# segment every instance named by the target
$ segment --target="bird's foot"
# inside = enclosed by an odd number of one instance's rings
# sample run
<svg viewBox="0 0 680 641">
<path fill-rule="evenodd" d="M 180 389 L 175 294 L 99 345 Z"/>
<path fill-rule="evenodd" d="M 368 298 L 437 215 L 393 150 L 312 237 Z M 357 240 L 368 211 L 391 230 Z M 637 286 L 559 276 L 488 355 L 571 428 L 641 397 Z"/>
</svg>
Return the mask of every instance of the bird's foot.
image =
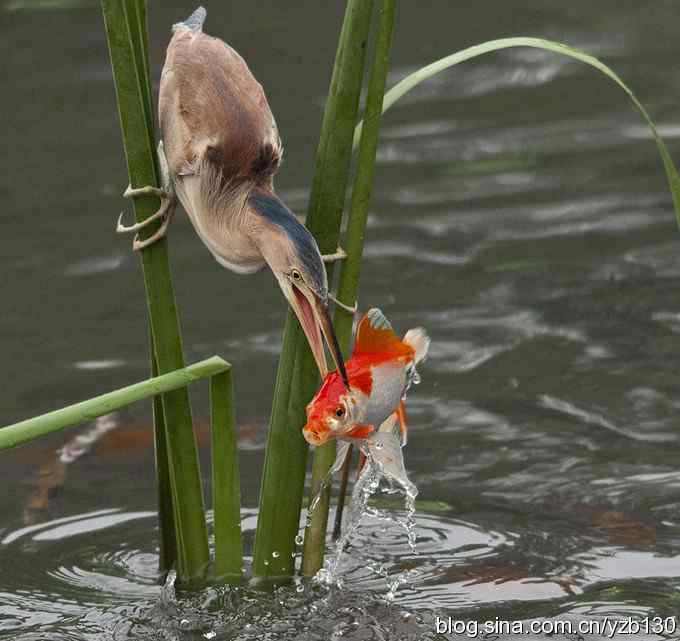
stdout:
<svg viewBox="0 0 680 641">
<path fill-rule="evenodd" d="M 339 261 L 339 260 L 343 260 L 347 258 L 347 254 L 343 248 L 338 246 L 338 247 L 335 253 L 322 255 L 322 260 L 327 263 Z"/>
<path fill-rule="evenodd" d="M 338 307 L 349 314 L 353 316 L 357 313 L 358 309 L 358 302 L 355 302 L 355 306 L 349 306 L 344 304 L 331 294 L 329 292 L 328 298 L 334 302 Z"/>
<path fill-rule="evenodd" d="M 134 188 L 129 184 L 122 196 L 125 198 L 133 198 L 142 196 L 153 195 L 158 197 L 161 199 L 167 199 L 168 196 L 166 192 L 161 188 L 149 185 L 138 188 Z"/>
<path fill-rule="evenodd" d="M 165 236 L 174 210 L 175 201 L 174 194 L 170 193 L 163 189 L 153 186 L 147 186 L 136 188 L 128 186 L 123 195 L 126 198 L 133 198 L 152 195 L 160 198 L 161 204 L 158 210 L 152 215 L 140 222 L 126 226 L 121 222 L 125 212 L 121 212 L 116 227 L 116 232 L 120 234 L 136 232 L 133 242 L 133 250 L 138 251 L 156 242 Z M 137 232 L 151 223 L 158 220 L 163 220 L 157 231 L 147 238 L 141 241 Z"/>
</svg>

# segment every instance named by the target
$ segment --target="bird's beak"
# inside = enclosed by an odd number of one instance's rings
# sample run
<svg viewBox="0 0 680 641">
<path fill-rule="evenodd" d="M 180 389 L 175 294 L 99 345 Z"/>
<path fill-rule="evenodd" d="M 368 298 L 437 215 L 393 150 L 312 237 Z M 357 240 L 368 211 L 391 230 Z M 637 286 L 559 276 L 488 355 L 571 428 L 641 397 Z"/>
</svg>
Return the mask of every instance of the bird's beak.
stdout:
<svg viewBox="0 0 680 641">
<path fill-rule="evenodd" d="M 323 333 L 336 366 L 346 387 L 349 387 L 347 375 L 344 362 L 330 316 L 327 302 L 310 289 L 304 285 L 298 287 L 295 283 L 290 283 L 290 295 L 288 295 L 288 287 L 284 290 L 291 305 L 299 320 L 307 339 L 322 377 L 325 378 L 328 372 L 322 337 Z"/>
</svg>

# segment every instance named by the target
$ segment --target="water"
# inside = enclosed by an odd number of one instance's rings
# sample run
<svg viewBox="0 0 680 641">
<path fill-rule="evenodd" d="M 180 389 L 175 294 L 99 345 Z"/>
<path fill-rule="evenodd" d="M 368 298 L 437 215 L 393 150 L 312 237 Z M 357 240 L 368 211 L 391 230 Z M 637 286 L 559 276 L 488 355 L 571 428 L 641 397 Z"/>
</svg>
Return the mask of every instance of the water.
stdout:
<svg viewBox="0 0 680 641">
<path fill-rule="evenodd" d="M 680 357 L 680 249 L 661 165 L 647 131 L 619 90 L 585 67 L 537 51 L 517 50 L 481 59 L 425 85 L 386 118 L 379 153 L 360 298 L 360 308 L 380 307 L 399 332 L 422 324 L 433 339 L 420 386 L 409 395 L 408 476 L 437 511 L 416 513 L 416 554 L 411 553 L 403 529 L 366 517 L 343 560 L 341 591 L 303 584 L 268 597 L 247 593 L 201 594 L 197 603 L 162 602 L 156 580 L 157 530 L 149 406 L 140 404 L 112 417 L 119 426 L 69 463 L 58 453 L 80 430 L 51 437 L 0 457 L 0 638 L 14 641 L 207 638 L 329 639 L 434 638 L 435 616 L 473 620 L 677 615 L 680 590 L 680 495 L 677 364 Z M 0 233 L 2 306 L 0 333 L 3 361 L 1 423 L 8 423 L 145 378 L 148 372 L 142 279 L 129 242 L 113 234 L 126 180 L 98 3 L 78 2 L 70 10 L 2 11 L 0 44 L 6 64 L 3 107 Z M 677 2 L 483 0 L 473 3 L 400 3 L 391 84 L 422 64 L 484 39 L 512 35 L 545 35 L 602 55 L 636 90 L 678 155 L 680 92 L 677 85 Z M 171 250 L 188 360 L 195 361 L 218 352 L 235 364 L 246 547 L 252 547 L 259 477 L 285 307 L 269 273 L 245 277 L 228 274 L 211 259 L 182 215 L 171 228 Z M 286 146 L 286 160 L 276 183 L 289 206 L 304 211 L 322 106 L 340 18 L 340 3 L 284 2 L 209 4 L 209 29 L 224 36 L 243 53 L 266 88 Z M 157 79 L 170 24 L 194 7 L 174 2 L 151 3 L 151 63 Z M 205 458 L 207 387 L 198 384 L 192 396 Z M 386 579 L 414 570 L 388 603 Z"/>
<path fill-rule="evenodd" d="M 343 528 L 340 536 L 334 545 L 334 550 L 328 554 L 323 567 L 315 578 L 325 585 L 343 586 L 341 561 L 366 515 L 385 521 L 392 527 L 403 530 L 411 553 L 416 554 L 416 539 L 415 520 L 417 488 L 408 478 L 404 465 L 400 436 L 392 430 L 374 433 L 370 438 L 356 442 L 365 458 L 365 463 L 354 485 L 347 515 L 343 522 Z M 393 512 L 370 507 L 368 503 L 386 481 L 387 485 L 383 490 L 386 494 L 400 493 L 404 496 L 405 517 L 395 516 Z M 379 575 L 388 578 L 388 591 L 386 598 L 392 601 L 399 586 L 406 581 L 410 572 L 400 572 L 397 577 L 390 577 L 383 565 L 379 564 Z M 345 459 L 345 448 L 339 449 L 334 468 Z M 318 503 L 316 496 L 310 504 L 309 511 L 313 511 Z M 369 567 L 375 568 L 375 563 L 369 563 Z"/>
</svg>

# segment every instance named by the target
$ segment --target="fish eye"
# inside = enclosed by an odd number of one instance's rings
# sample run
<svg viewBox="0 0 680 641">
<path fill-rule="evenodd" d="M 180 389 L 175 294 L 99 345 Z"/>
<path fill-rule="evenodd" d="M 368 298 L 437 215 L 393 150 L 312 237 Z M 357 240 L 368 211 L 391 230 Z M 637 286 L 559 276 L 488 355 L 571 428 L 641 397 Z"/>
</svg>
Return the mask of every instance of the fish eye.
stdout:
<svg viewBox="0 0 680 641">
<path fill-rule="evenodd" d="M 298 270 L 294 268 L 294 269 L 291 270 L 291 275 L 293 279 L 297 281 L 301 281 L 302 279 L 302 275 L 299 270 Z"/>
<path fill-rule="evenodd" d="M 341 406 L 340 406 L 335 410 L 335 414 L 338 418 L 342 418 L 345 414 L 345 408 Z"/>
</svg>

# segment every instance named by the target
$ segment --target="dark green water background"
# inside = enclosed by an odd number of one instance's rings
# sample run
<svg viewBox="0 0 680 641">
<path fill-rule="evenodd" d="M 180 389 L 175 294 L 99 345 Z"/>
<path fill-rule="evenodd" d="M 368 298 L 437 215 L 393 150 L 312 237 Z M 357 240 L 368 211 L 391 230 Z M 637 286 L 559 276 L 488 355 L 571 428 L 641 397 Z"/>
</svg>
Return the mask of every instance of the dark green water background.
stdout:
<svg viewBox="0 0 680 641">
<path fill-rule="evenodd" d="M 74 430 L 0 456 L 0 638 L 21 640 L 265 638 L 276 639 L 430 639 L 435 615 L 467 619 L 677 615 L 680 601 L 680 473 L 679 469 L 680 243 L 661 165 L 649 134 L 621 91 L 588 67 L 534 50 L 515 50 L 463 65 L 422 87 L 385 117 L 359 305 L 381 307 L 398 329 L 424 325 L 434 339 L 421 384 L 411 395 L 407 466 L 424 499 L 445 501 L 451 509 L 418 517 L 420 555 L 410 555 L 402 531 L 369 522 L 356 539 L 342 592 L 289 592 L 277 600 L 211 594 L 195 607 L 158 604 L 154 482 L 148 406 L 136 406 L 112 419 L 119 427 L 88 454 L 59 464 L 57 450 L 77 434 Z M 94 2 L 67 9 L 29 10 L 30 2 L 4 2 L 0 18 L 2 153 L 0 177 L 1 423 L 6 424 L 146 377 L 147 371 L 144 295 L 137 255 L 113 231 L 126 178 L 100 11 Z M 680 159 L 679 4 L 672 0 L 404 2 L 400 5 L 390 85 L 421 65 L 484 39 L 515 35 L 547 36 L 602 57 L 634 87 Z M 188 361 L 218 353 L 235 364 L 244 504 L 255 507 L 285 306 L 269 272 L 243 278 L 225 271 L 210 257 L 182 213 L 171 228 L 171 251 Z M 319 124 L 342 12 L 342 2 L 208 2 L 208 30 L 239 49 L 266 90 L 287 150 L 276 185 L 293 210 L 305 210 Z M 194 8 L 175 1 L 150 3 L 152 70 L 157 84 L 171 25 Z M 382 569 L 392 576 L 409 567 L 416 572 L 388 607 Z M 196 417 L 207 416 L 207 391 L 200 385 L 193 396 Z M 255 515 L 251 508 L 243 522 L 251 541 Z"/>
</svg>

